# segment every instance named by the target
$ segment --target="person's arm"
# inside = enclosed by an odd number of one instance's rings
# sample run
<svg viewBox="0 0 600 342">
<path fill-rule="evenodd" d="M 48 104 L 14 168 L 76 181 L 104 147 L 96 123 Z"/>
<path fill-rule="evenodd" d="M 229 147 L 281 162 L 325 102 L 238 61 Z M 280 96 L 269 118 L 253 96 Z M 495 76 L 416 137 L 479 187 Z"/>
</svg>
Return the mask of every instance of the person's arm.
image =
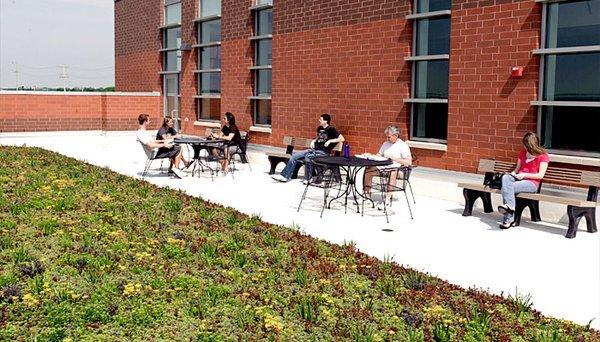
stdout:
<svg viewBox="0 0 600 342">
<path fill-rule="evenodd" d="M 518 177 L 516 177 L 518 173 L 518 170 L 519 172 L 521 166 L 521 162 L 519 158 L 517 161 L 517 163 L 515 169 L 509 174 L 513 175 L 516 179 Z"/>
<path fill-rule="evenodd" d="M 226 136 L 221 133 L 219 138 L 224 140 L 231 141 L 234 137 L 235 136 L 234 133 L 230 133 L 230 134 Z"/>
<path fill-rule="evenodd" d="M 539 172 L 534 174 L 532 173 L 520 173 L 515 176 L 520 180 L 525 179 L 530 179 L 539 180 L 543 179 L 543 178 L 548 167 L 548 162 L 540 162 Z"/>
<path fill-rule="evenodd" d="M 394 159 L 396 158 L 391 158 L 392 160 L 393 161 L 398 163 L 402 165 L 409 166 L 413 165 L 412 164 L 412 157 L 406 157 L 404 158 L 400 158 Z"/>
<path fill-rule="evenodd" d="M 339 134 L 337 138 L 328 140 L 324 143 L 325 148 L 326 147 L 333 143 L 338 143 L 346 141 L 342 134 Z"/>
<path fill-rule="evenodd" d="M 155 141 L 150 141 L 144 144 L 147 146 L 154 149 L 154 148 L 167 147 L 171 147 L 174 145 L 170 142 L 172 142 L 172 140 L 153 140 Z"/>
</svg>

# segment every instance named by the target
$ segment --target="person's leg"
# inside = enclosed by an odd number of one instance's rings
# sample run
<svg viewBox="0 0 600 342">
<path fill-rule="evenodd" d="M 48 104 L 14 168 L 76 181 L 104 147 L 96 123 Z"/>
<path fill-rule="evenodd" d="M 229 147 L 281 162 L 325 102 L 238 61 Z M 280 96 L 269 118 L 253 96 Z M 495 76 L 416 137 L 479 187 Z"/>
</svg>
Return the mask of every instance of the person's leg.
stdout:
<svg viewBox="0 0 600 342">
<path fill-rule="evenodd" d="M 297 164 L 298 160 L 303 159 L 305 156 L 313 151 L 312 149 L 308 149 L 310 150 L 306 150 L 298 152 L 294 152 L 284 168 L 281 172 L 280 175 L 288 180 L 291 179 L 292 175 Z"/>
<path fill-rule="evenodd" d="M 305 155 L 305 159 L 309 162 L 306 165 L 305 173 L 304 175 L 304 179 L 307 180 L 311 179 L 313 174 L 313 169 L 312 165 L 313 163 L 313 159 L 316 157 L 326 156 L 328 155 L 326 152 L 318 150 L 314 150 L 314 151 Z"/>
<path fill-rule="evenodd" d="M 176 153 L 175 157 L 174 158 L 174 166 L 179 169 L 180 168 L 180 164 L 182 160 L 183 156 L 182 150 L 181 150 L 180 146 L 177 145 L 173 147 L 173 148 Z"/>
<path fill-rule="evenodd" d="M 388 190 L 394 189 L 392 188 L 395 187 L 397 183 L 397 178 L 398 170 L 396 169 L 391 171 L 390 172 L 388 186 Z M 386 199 L 387 203 L 391 203 L 392 193 L 393 192 L 389 191 L 386 194 Z"/>
<path fill-rule="evenodd" d="M 376 167 L 367 167 L 364 172 L 363 179 L 363 192 L 366 197 L 370 197 L 371 193 L 372 185 L 372 181 L 375 176 L 379 171 Z"/>
<path fill-rule="evenodd" d="M 504 175 L 502 178 L 502 186 L 501 190 L 502 194 L 503 202 L 510 210 L 506 210 L 504 213 L 503 222 L 505 223 L 509 223 L 513 222 L 514 217 L 513 217 L 516 206 L 516 194 L 524 192 L 536 192 L 537 190 L 536 186 L 532 182 L 525 180 L 521 180 L 517 181 L 515 178 L 510 175 Z"/>
</svg>

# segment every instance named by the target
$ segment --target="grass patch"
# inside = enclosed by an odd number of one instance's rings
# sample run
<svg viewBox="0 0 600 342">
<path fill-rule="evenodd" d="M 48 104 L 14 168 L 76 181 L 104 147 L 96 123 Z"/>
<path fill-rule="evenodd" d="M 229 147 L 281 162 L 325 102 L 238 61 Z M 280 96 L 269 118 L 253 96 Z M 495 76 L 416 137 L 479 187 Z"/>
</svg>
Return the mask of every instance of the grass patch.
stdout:
<svg viewBox="0 0 600 342">
<path fill-rule="evenodd" d="M 600 334 L 591 328 L 545 317 L 532 310 L 531 298 L 521 295 L 505 298 L 472 289 L 466 290 L 420 272 L 399 266 L 388 255 L 383 262 L 357 252 L 352 240 L 338 247 L 306 236 L 296 227 L 286 228 L 266 224 L 256 215 L 250 217 L 173 190 L 164 189 L 36 148 L 0 147 L 0 340 L 77 340 L 321 341 L 598 341 Z"/>
</svg>

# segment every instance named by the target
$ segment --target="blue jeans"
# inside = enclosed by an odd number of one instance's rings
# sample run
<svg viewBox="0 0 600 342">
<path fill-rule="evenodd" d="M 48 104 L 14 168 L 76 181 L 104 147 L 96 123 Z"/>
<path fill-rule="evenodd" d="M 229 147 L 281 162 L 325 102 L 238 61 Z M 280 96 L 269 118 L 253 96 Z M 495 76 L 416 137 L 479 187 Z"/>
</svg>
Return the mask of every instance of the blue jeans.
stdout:
<svg viewBox="0 0 600 342">
<path fill-rule="evenodd" d="M 292 176 L 297 164 L 299 160 L 304 158 L 309 159 L 322 156 L 326 156 L 329 155 L 325 152 L 320 150 L 309 149 L 302 151 L 298 152 L 294 152 L 284 168 L 281 173 L 282 176 L 289 180 Z M 312 175 L 312 168 L 310 165 L 306 165 L 305 173 L 304 178 L 309 180 Z"/>
<path fill-rule="evenodd" d="M 508 205 L 511 209 L 515 210 L 516 206 L 515 194 L 526 192 L 527 193 L 535 193 L 537 190 L 537 186 L 530 181 L 526 180 L 517 180 L 509 174 L 505 174 L 502 178 L 502 186 L 501 190 L 504 204 Z M 506 213 L 503 218 L 503 222 L 513 222 L 513 214 Z"/>
</svg>

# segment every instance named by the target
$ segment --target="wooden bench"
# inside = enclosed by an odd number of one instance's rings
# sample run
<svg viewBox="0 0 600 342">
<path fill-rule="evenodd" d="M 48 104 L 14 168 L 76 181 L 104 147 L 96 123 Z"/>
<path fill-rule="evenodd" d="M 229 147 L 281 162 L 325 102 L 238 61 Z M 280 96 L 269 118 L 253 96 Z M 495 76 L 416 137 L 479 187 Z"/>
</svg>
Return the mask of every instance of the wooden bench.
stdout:
<svg viewBox="0 0 600 342">
<path fill-rule="evenodd" d="M 516 196 L 516 205 L 514 217 L 516 226 L 520 224 L 522 213 L 525 208 L 529 208 L 532 222 L 541 221 L 539 206 L 539 201 L 567 205 L 567 213 L 569 220 L 568 230 L 565 236 L 573 239 L 576 235 L 578 225 L 582 217 L 586 217 L 587 231 L 591 233 L 597 232 L 597 226 L 595 216 L 598 197 L 598 189 L 600 185 L 600 172 L 569 169 L 549 166 L 542 181 L 550 181 L 558 184 L 572 186 L 588 186 L 587 199 L 568 198 L 540 193 L 543 183 L 541 183 L 537 193 L 521 193 Z M 458 186 L 462 188 L 465 201 L 463 216 L 471 216 L 474 203 L 480 197 L 484 207 L 484 212 L 489 213 L 494 211 L 491 200 L 491 193 L 501 193 L 500 190 L 490 188 L 481 184 L 459 183 Z M 479 161 L 478 173 L 484 173 L 484 182 L 492 177 L 495 172 L 512 172 L 517 164 L 514 163 L 483 159 Z"/>
<path fill-rule="evenodd" d="M 277 166 L 280 162 L 286 163 L 290 159 L 293 152 L 296 147 L 300 150 L 303 150 L 311 148 L 311 142 L 314 140 L 306 138 L 285 136 L 283 139 L 283 144 L 287 146 L 285 153 L 275 152 L 267 152 L 268 159 L 270 163 L 270 169 L 269 174 L 274 174 Z M 343 147 L 343 143 L 338 143 L 331 152 L 335 155 L 340 155 Z M 298 171 L 302 167 L 302 163 L 298 163 L 292 175 L 292 178 L 297 178 Z"/>
</svg>

